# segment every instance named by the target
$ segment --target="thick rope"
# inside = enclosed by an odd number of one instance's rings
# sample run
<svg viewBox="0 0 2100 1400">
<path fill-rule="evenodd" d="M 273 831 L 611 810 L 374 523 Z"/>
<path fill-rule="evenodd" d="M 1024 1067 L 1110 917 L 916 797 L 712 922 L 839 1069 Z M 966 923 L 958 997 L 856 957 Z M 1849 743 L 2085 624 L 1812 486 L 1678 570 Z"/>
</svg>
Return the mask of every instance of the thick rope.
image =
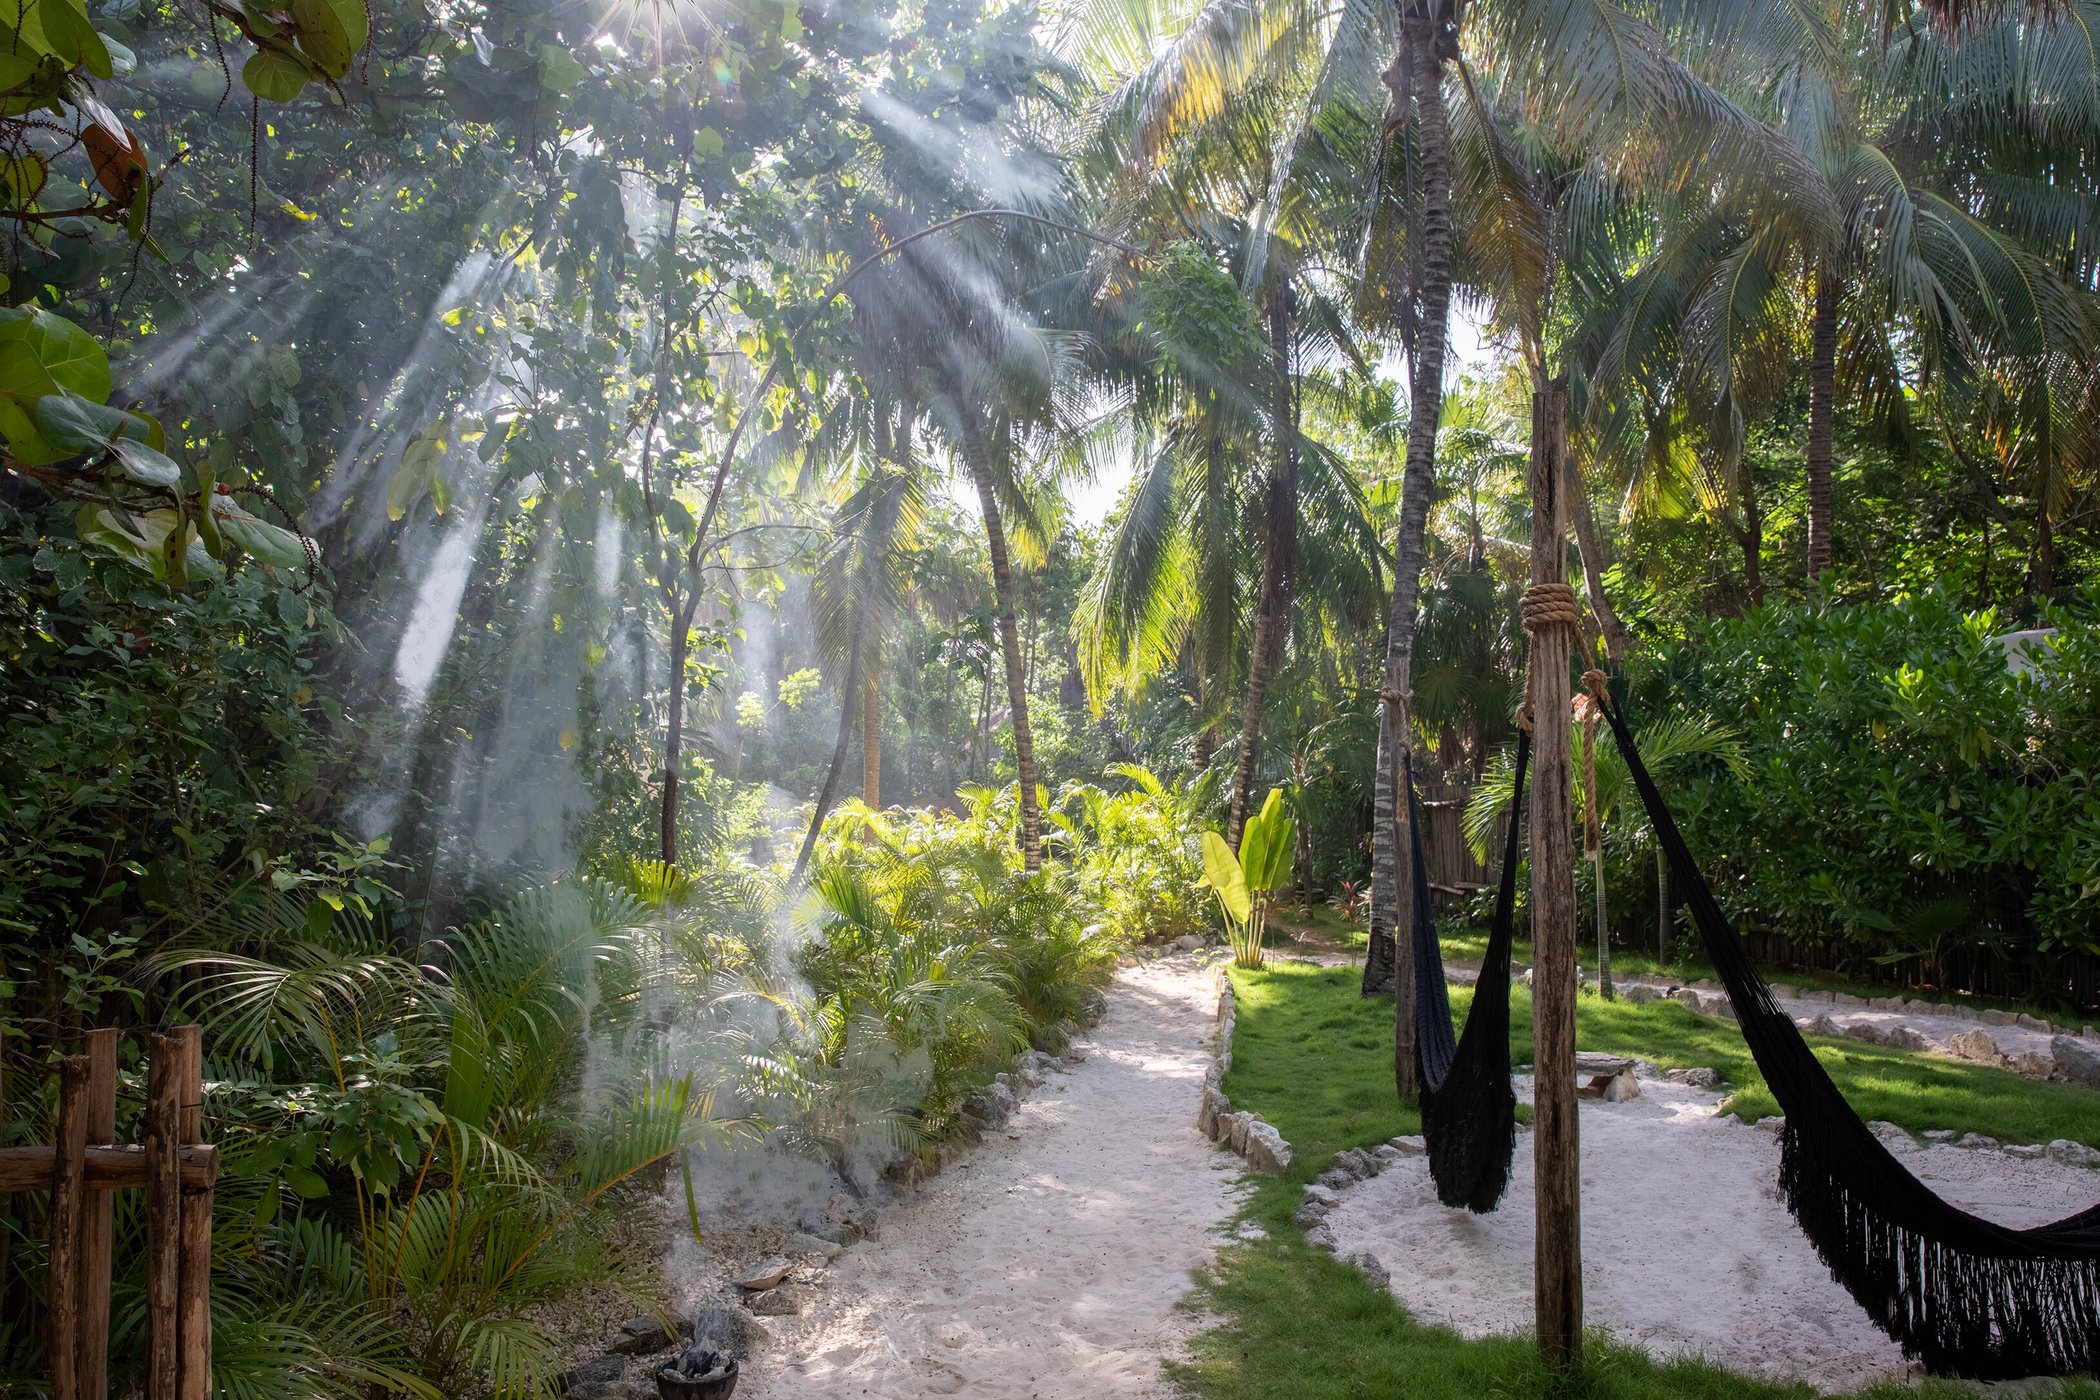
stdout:
<svg viewBox="0 0 2100 1400">
<path fill-rule="evenodd" d="M 1531 584 L 1520 598 L 1520 611 L 1524 630 L 1531 638 L 1554 628 L 1564 628 L 1572 634 L 1572 644 L 1577 654 L 1587 662 L 1597 653 L 1583 625 L 1583 614 L 1571 585 L 1564 583 Z M 1531 697 L 1533 677 L 1531 657 L 1535 649 L 1527 647 L 1523 699 L 1514 717 L 1518 727 L 1529 734 L 1533 728 Z M 1608 695 L 1609 674 L 1590 665 L 1582 674 L 1583 688 L 1599 702 Z M 1594 729 L 1595 718 L 1587 721 Z"/>
</svg>

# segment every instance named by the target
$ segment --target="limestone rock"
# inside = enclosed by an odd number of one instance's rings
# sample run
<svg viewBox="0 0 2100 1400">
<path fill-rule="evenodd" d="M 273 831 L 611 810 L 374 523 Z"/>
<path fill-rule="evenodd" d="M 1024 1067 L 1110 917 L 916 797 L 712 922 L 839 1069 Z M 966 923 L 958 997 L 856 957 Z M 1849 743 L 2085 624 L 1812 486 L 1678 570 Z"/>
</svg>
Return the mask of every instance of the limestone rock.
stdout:
<svg viewBox="0 0 2100 1400">
<path fill-rule="evenodd" d="M 1804 1028 L 1808 1034 L 1827 1037 L 1842 1037 L 1845 1030 L 1827 1012 L 1819 1015 Z"/>
<path fill-rule="evenodd" d="M 1774 1133 L 1782 1131 L 1785 1125 L 1784 1116 L 1774 1115 L 1758 1119 L 1754 1126 L 1760 1129 Z"/>
<path fill-rule="evenodd" d="M 2100 1089 L 2100 1051 L 2076 1038 L 2065 1035 L 2056 1035 L 2050 1043 L 2056 1070 L 2072 1081 Z"/>
<path fill-rule="evenodd" d="M 1700 1010 L 1702 998 L 1699 992 L 1690 988 L 1681 988 L 1672 993 L 1673 999 L 1695 1011 Z"/>
<path fill-rule="evenodd" d="M 1247 1130 L 1245 1156 L 1249 1166 L 1256 1172 L 1278 1176 L 1288 1170 L 1292 1163 L 1292 1150 L 1277 1128 L 1268 1123 L 1257 1120 Z"/>
<path fill-rule="evenodd" d="M 1922 1051 L 1930 1048 L 1930 1042 L 1926 1036 L 1911 1027 L 1899 1025 L 1890 1030 L 1885 1034 L 1883 1043 L 1893 1048 L 1911 1051 Z"/>
<path fill-rule="evenodd" d="M 873 1207 L 865 1201 L 844 1193 L 836 1193 L 829 1198 L 826 1209 L 826 1222 L 829 1228 L 820 1232 L 842 1244 L 849 1244 L 861 1238 L 872 1240 L 877 1238 L 877 1216 Z"/>
<path fill-rule="evenodd" d="M 2100 1152 L 2084 1144 L 2066 1139 L 2057 1139 L 2048 1144 L 2043 1152 L 2049 1159 L 2065 1165 L 2080 1166 L 2089 1168 L 2100 1167 Z"/>
<path fill-rule="evenodd" d="M 1995 1041 L 1987 1032 L 1980 1029 L 1958 1033 L 1950 1039 L 1949 1049 L 1957 1058 L 1988 1064 L 2000 1064 L 2003 1058 Z"/>
<path fill-rule="evenodd" d="M 1725 994 L 1704 997 L 1699 1007 L 1702 1014 L 1716 1018 L 1731 1021 L 1737 1020 L 1737 1015 L 1732 999 Z"/>
<path fill-rule="evenodd" d="M 1995 1149 L 2001 1145 L 1998 1139 L 1990 1136 L 1970 1131 L 1958 1139 L 1955 1146 L 1967 1149 Z"/>
<path fill-rule="evenodd" d="M 1169 946 L 1174 950 L 1184 952 L 1192 951 L 1201 946 L 1202 940 L 1194 935 L 1183 935 L 1172 940 Z"/>
<path fill-rule="evenodd" d="M 1869 1044 L 1879 1045 L 1885 1043 L 1885 1036 L 1879 1028 L 1870 1023 L 1856 1023 L 1844 1028 L 1843 1035 L 1847 1038 Z"/>
<path fill-rule="evenodd" d="M 1308 1201 L 1292 1214 L 1292 1222 L 1303 1230 L 1309 1231 L 1323 1222 L 1327 1213 L 1327 1208 Z"/>
<path fill-rule="evenodd" d="M 1664 1077 L 1670 1081 L 1698 1088 L 1712 1088 L 1718 1081 L 1718 1076 L 1715 1070 L 1707 1067 L 1690 1067 L 1668 1070 Z"/>
<path fill-rule="evenodd" d="M 1770 992 L 1775 999 L 1785 1000 L 1799 998 L 1799 988 L 1791 984 L 1775 983 L 1770 985 Z"/>
<path fill-rule="evenodd" d="M 805 1233 L 796 1233 L 790 1237 L 786 1247 L 790 1253 L 802 1255 L 817 1255 L 828 1261 L 835 1259 L 844 1252 L 844 1246 L 833 1241 Z"/>
<path fill-rule="evenodd" d="M 2058 1068 L 2052 1058 L 2032 1051 L 2025 1051 L 2011 1058 L 2008 1066 L 2022 1076 L 2038 1078 L 2051 1078 Z"/>
<path fill-rule="evenodd" d="M 753 1295 L 747 1304 L 756 1316 L 789 1316 L 801 1314 L 812 1297 L 812 1290 L 800 1285 L 789 1285 Z"/>
<path fill-rule="evenodd" d="M 623 1356 L 609 1355 L 582 1362 L 563 1373 L 559 1381 L 559 1389 L 564 1395 L 573 1396 L 598 1389 L 620 1379 L 624 1374 L 627 1363 Z"/>
<path fill-rule="evenodd" d="M 1229 1136 L 1230 1145 L 1234 1152 L 1244 1155 L 1247 1149 L 1248 1135 L 1253 1124 L 1259 1120 L 1259 1115 L 1251 1111 L 1243 1111 L 1233 1115 Z"/>
<path fill-rule="evenodd" d="M 1855 1007 L 1864 1007 L 1868 1004 L 1866 999 L 1851 994 L 1839 992 L 1832 995 L 1833 1004 L 1840 1006 Z"/>
<path fill-rule="evenodd" d="M 792 1263 L 784 1256 L 773 1256 L 738 1276 L 735 1281 L 740 1288 L 750 1292 L 756 1292 L 774 1289 L 788 1278 L 792 1270 Z"/>
<path fill-rule="evenodd" d="M 608 1348 L 615 1353 L 632 1356 L 647 1355 L 662 1351 L 670 1347 L 675 1339 L 663 1322 L 654 1317 L 638 1316 L 621 1323 L 621 1337 Z"/>
<path fill-rule="evenodd" d="M 1423 1155 L 1426 1151 L 1426 1146 L 1422 1137 L 1418 1135 L 1401 1135 L 1391 1139 L 1389 1144 L 1403 1154 L 1412 1156 Z"/>
<path fill-rule="evenodd" d="M 1384 1165 L 1389 1166 L 1401 1160 L 1405 1154 L 1390 1143 L 1382 1143 L 1372 1150 L 1373 1155 Z"/>
<path fill-rule="evenodd" d="M 1927 1142 L 1937 1144 L 1952 1144 L 1959 1135 L 1956 1130 L 1946 1129 L 1933 1129 L 1925 1131 L 1922 1135 Z"/>
<path fill-rule="evenodd" d="M 1337 1190 L 1314 1183 L 1304 1189 L 1304 1198 L 1307 1203 L 1319 1205 L 1323 1210 L 1331 1209 L 1340 1203 L 1341 1197 Z"/>
<path fill-rule="evenodd" d="M 1867 1126 L 1883 1144 L 1895 1152 L 1909 1152 L 1918 1150 L 1918 1143 L 1907 1130 L 1894 1123 L 1878 1119 Z"/>
<path fill-rule="evenodd" d="M 2053 1032 L 2057 1029 L 2053 1023 L 2028 1013 L 2020 1013 L 2016 1018 L 2016 1023 L 2025 1028 L 2046 1033 Z"/>
<path fill-rule="evenodd" d="M 1904 1000 L 1901 996 L 1883 996 L 1869 999 L 1869 1006 L 1874 1009 L 1887 1010 L 1903 1010 Z"/>
<path fill-rule="evenodd" d="M 1998 1026 L 2017 1025 L 2017 1018 L 2011 1013 L 1993 1008 L 1981 1010 L 1979 1017 L 1983 1024 Z"/>
<path fill-rule="evenodd" d="M 1331 1252 L 1337 1248 L 1337 1240 L 1331 1229 L 1323 1222 L 1305 1231 L 1306 1241 L 1315 1247 Z"/>
<path fill-rule="evenodd" d="M 1662 994 L 1655 988 L 1646 984 L 1636 983 L 1625 988 L 1625 1000 L 1632 1005 L 1644 1005 L 1658 1000 Z"/>
<path fill-rule="evenodd" d="M 2045 1150 L 2042 1146 L 2031 1144 L 2012 1144 L 2002 1148 L 2006 1154 L 2013 1157 L 2027 1160 L 2040 1159 L 2045 1155 Z"/>
<path fill-rule="evenodd" d="M 1371 1252 L 1363 1251 L 1349 1256 L 1345 1261 L 1358 1269 L 1374 1284 L 1382 1289 L 1389 1289 L 1391 1282 L 1389 1271 Z"/>
</svg>

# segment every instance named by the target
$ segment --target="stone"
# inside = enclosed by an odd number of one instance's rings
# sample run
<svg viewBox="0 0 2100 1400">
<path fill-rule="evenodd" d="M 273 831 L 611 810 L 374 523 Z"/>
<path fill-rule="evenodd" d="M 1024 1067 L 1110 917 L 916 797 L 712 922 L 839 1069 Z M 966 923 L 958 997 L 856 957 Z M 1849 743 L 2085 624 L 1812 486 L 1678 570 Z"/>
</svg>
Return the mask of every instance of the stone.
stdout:
<svg viewBox="0 0 2100 1400">
<path fill-rule="evenodd" d="M 741 1360 L 748 1357 L 755 1342 L 763 1333 L 763 1327 L 743 1310 L 711 1305 L 696 1309 L 690 1321 L 692 1344 L 702 1349 L 725 1353 Z"/>
<path fill-rule="evenodd" d="M 1979 1029 L 1957 1033 L 1950 1039 L 1949 1050 L 1955 1057 L 1980 1063 L 1993 1064 L 2001 1063 L 2003 1058 L 1995 1041 L 1988 1032 Z"/>
<path fill-rule="evenodd" d="M 812 1290 L 800 1285 L 789 1285 L 753 1295 L 749 1300 L 748 1305 L 753 1314 L 759 1316 L 792 1316 L 801 1314 L 812 1297 Z"/>
<path fill-rule="evenodd" d="M 801 1255 L 817 1255 L 828 1261 L 836 1259 L 844 1252 L 844 1246 L 836 1242 L 816 1236 L 798 1232 L 790 1237 L 785 1248 L 791 1253 Z"/>
<path fill-rule="evenodd" d="M 1322 1223 L 1327 1215 L 1327 1208 L 1308 1201 L 1292 1214 L 1292 1222 L 1300 1228 L 1309 1231 Z"/>
<path fill-rule="evenodd" d="M 1001 1118 L 1002 1122 L 1019 1108 L 1020 1098 L 1007 1075 L 1001 1074 L 987 1091 L 992 1100 L 1003 1110 Z"/>
<path fill-rule="evenodd" d="M 2049 1079 L 2055 1074 L 2057 1067 L 2052 1058 L 2027 1050 L 2009 1059 L 2009 1067 L 2021 1076 Z"/>
<path fill-rule="evenodd" d="M 1840 1006 L 1857 1007 L 1864 1007 L 1868 1005 L 1866 999 L 1851 994 L 1839 992 L 1832 995 L 1833 1004 Z"/>
<path fill-rule="evenodd" d="M 1689 1067 L 1667 1071 L 1665 1077 L 1670 1081 L 1701 1089 L 1712 1088 L 1718 1081 L 1717 1071 L 1707 1067 Z"/>
<path fill-rule="evenodd" d="M 1413 1156 L 1423 1155 L 1426 1150 L 1426 1144 L 1420 1135 L 1402 1135 L 1389 1139 L 1389 1144 L 1403 1154 Z"/>
<path fill-rule="evenodd" d="M 648 1355 L 668 1349 L 676 1340 L 671 1331 L 661 1319 L 644 1315 L 629 1319 L 621 1324 L 621 1336 L 608 1349 L 615 1353 L 632 1356 Z"/>
<path fill-rule="evenodd" d="M 1737 1021 L 1737 1015 L 1732 999 L 1725 994 L 1718 994 L 1704 998 L 1699 1009 L 1703 1015 L 1729 1021 Z"/>
<path fill-rule="evenodd" d="M 1869 1004 L 1871 1008 L 1883 1010 L 1904 1010 L 1904 998 L 1899 995 L 1888 996 L 1871 998 Z"/>
<path fill-rule="evenodd" d="M 1844 1028 L 1843 1037 L 1869 1044 L 1880 1045 L 1885 1043 L 1884 1033 L 1876 1026 L 1870 1023 L 1855 1023 Z"/>
<path fill-rule="evenodd" d="M 1404 1154 L 1390 1143 L 1382 1143 L 1372 1150 L 1375 1157 L 1384 1165 L 1389 1166 L 1403 1159 Z"/>
<path fill-rule="evenodd" d="M 1258 1173 L 1280 1176 L 1292 1166 L 1292 1149 L 1273 1124 L 1257 1120 L 1248 1130 L 1245 1156 L 1249 1166 Z"/>
<path fill-rule="evenodd" d="M 1957 1130 L 1945 1129 L 1932 1129 L 1925 1131 L 1922 1135 L 1927 1142 L 1937 1144 L 1952 1144 L 1958 1136 Z"/>
<path fill-rule="evenodd" d="M 1183 935 L 1172 940 L 1169 946 L 1177 951 L 1186 952 L 1193 951 L 1202 945 L 1202 940 L 1194 935 Z"/>
<path fill-rule="evenodd" d="M 738 1287 L 750 1292 L 771 1290 L 784 1282 L 792 1272 L 792 1263 L 782 1255 L 769 1258 L 738 1276 L 735 1280 Z"/>
<path fill-rule="evenodd" d="M 1306 1230 L 1305 1235 L 1307 1243 L 1317 1248 L 1331 1252 L 1337 1248 L 1337 1240 L 1331 1229 L 1323 1222 Z"/>
<path fill-rule="evenodd" d="M 1601 1096 L 1604 1101 L 1610 1103 L 1621 1103 L 1636 1098 L 1641 1094 L 1637 1078 L 1630 1069 L 1624 1073 L 1612 1076 L 1605 1084 Z"/>
<path fill-rule="evenodd" d="M 2100 1088 L 2100 1051 L 2068 1035 L 2055 1035 L 2050 1044 L 2056 1070 L 2069 1080 L 2095 1088 Z"/>
<path fill-rule="evenodd" d="M 1632 1005 L 1644 1005 L 1658 1000 L 1662 994 L 1655 988 L 1645 984 L 1635 983 L 1626 988 L 1624 994 L 1625 1000 Z"/>
<path fill-rule="evenodd" d="M 1335 1169 L 1331 1169 L 1317 1176 L 1315 1183 L 1339 1191 L 1357 1183 L 1356 1179 L 1341 1171 Z"/>
<path fill-rule="evenodd" d="M 1690 988 L 1681 988 L 1672 993 L 1673 999 L 1695 1011 L 1700 1010 L 1702 997 L 1699 992 Z"/>
<path fill-rule="evenodd" d="M 2040 1159 L 2045 1155 L 2045 1148 L 2039 1145 L 2029 1144 L 2013 1144 L 2002 1148 L 2007 1155 L 2017 1158 L 2027 1160 Z"/>
<path fill-rule="evenodd" d="M 1997 1138 L 1974 1132 L 1968 1132 L 1956 1141 L 1955 1146 L 1967 1149 L 1995 1149 L 2001 1145 Z"/>
<path fill-rule="evenodd" d="M 1774 1115 L 1758 1119 L 1754 1126 L 1760 1129 L 1774 1133 L 1780 1132 L 1785 1127 L 1785 1120 L 1783 1116 Z"/>
<path fill-rule="evenodd" d="M 582 1392 L 597 1390 L 620 1379 L 625 1373 L 627 1362 L 622 1355 L 608 1355 L 580 1363 L 564 1372 L 558 1381 L 558 1388 L 563 1395 L 575 1396 Z"/>
<path fill-rule="evenodd" d="M 1305 1202 L 1318 1204 L 1322 1209 L 1330 1209 L 1338 1205 L 1341 1200 L 1340 1193 L 1333 1188 L 1322 1186 L 1316 1183 L 1307 1186 L 1304 1191 Z"/>
<path fill-rule="evenodd" d="M 1047 1082 L 1056 1064 L 1054 1059 L 1040 1051 L 1031 1050 L 1025 1053 L 1017 1063 L 1016 1073 L 1021 1082 L 1031 1088 L 1038 1087 Z"/>
<path fill-rule="evenodd" d="M 1229 1134 L 1229 1140 L 1232 1150 L 1236 1153 L 1245 1155 L 1249 1131 L 1254 1122 L 1259 1121 L 1259 1115 L 1251 1111 L 1242 1111 L 1231 1116 L 1232 1124 Z"/>
<path fill-rule="evenodd" d="M 1808 1034 L 1826 1037 L 1842 1037 L 1845 1030 L 1826 1012 L 1819 1015 L 1804 1028 Z"/>
<path fill-rule="evenodd" d="M 2053 1023 L 2028 1013 L 2020 1013 L 2016 1019 L 2018 1024 L 2025 1028 L 2051 1034 L 2057 1029 Z"/>
<path fill-rule="evenodd" d="M 1979 1013 L 1979 1018 L 1983 1024 L 1997 1026 L 2017 1025 L 2017 1018 L 2011 1013 L 1993 1008 L 1986 1008 Z"/>
<path fill-rule="evenodd" d="M 2091 1168 L 2100 1167 L 2100 1152 L 2087 1145 L 2066 1139 L 2057 1139 L 2048 1144 L 2044 1150 L 2045 1157 L 2061 1164 Z"/>
<path fill-rule="evenodd" d="M 1369 1153 L 1361 1149 L 1348 1149 L 1336 1154 L 1332 1164 L 1344 1168 L 1352 1172 L 1360 1179 L 1369 1179 L 1377 1174 L 1382 1165 Z"/>
<path fill-rule="evenodd" d="M 827 1203 L 825 1219 L 830 1228 L 820 1232 L 842 1244 L 849 1244 L 858 1239 L 876 1240 L 878 1219 L 874 1208 L 865 1201 L 844 1193 L 836 1193 L 830 1197 Z"/>
<path fill-rule="evenodd" d="M 1229 1098 L 1221 1090 L 1207 1085 L 1203 1092 L 1197 1125 L 1211 1141 L 1216 1142 L 1227 1135 L 1228 1130 L 1223 1121 L 1232 1114 Z"/>
<path fill-rule="evenodd" d="M 2096 1031 L 2096 1027 L 2090 1024 L 2082 1026 L 2081 1033 L 2082 1038 L 2093 1039 L 2100 1035 L 2100 1031 Z"/>
<path fill-rule="evenodd" d="M 1867 1125 L 1877 1138 L 1893 1151 L 1906 1152 L 1917 1150 L 1918 1144 L 1915 1138 L 1905 1129 L 1896 1124 L 1883 1120 L 1876 1120 Z"/>
<path fill-rule="evenodd" d="M 1775 983 L 1770 986 L 1771 995 L 1776 999 L 1786 1000 L 1799 998 L 1799 988 L 1791 984 Z"/>
<path fill-rule="evenodd" d="M 1922 1051 L 1930 1048 L 1930 1041 L 1925 1035 L 1908 1026 L 1900 1025 L 1891 1029 L 1884 1035 L 1883 1043 L 1893 1048 L 1909 1051 Z"/>
<path fill-rule="evenodd" d="M 996 1128 L 1004 1126 L 1009 1112 L 989 1091 L 967 1095 L 958 1105 L 958 1112 L 969 1120 L 986 1127 Z"/>
<path fill-rule="evenodd" d="M 1358 1269 L 1374 1284 L 1382 1289 L 1390 1289 L 1391 1282 L 1389 1270 L 1368 1250 L 1351 1255 L 1344 1261 Z"/>
</svg>

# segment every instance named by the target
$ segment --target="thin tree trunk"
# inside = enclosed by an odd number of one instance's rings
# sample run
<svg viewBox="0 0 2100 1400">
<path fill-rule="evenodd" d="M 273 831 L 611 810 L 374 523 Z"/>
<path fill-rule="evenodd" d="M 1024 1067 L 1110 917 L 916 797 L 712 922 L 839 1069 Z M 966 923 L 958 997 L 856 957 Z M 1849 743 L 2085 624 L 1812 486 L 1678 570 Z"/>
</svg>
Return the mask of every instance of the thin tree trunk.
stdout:
<svg viewBox="0 0 2100 1400">
<path fill-rule="evenodd" d="M 841 713 L 835 745 L 824 783 L 817 797 L 807 832 L 799 850 L 790 880 L 791 884 L 800 879 L 806 870 L 823 824 L 833 805 L 846 760 L 850 738 L 861 708 L 856 702 L 860 693 L 859 680 L 864 627 L 860 618 L 856 618 L 850 646 L 847 670 L 841 690 Z"/>
<path fill-rule="evenodd" d="M 881 804 L 881 763 L 882 759 L 881 714 L 881 679 L 878 666 L 871 659 L 861 686 L 863 762 L 863 800 L 869 808 L 879 808 Z"/>
<path fill-rule="evenodd" d="M 1412 842 L 1402 839 L 1407 812 L 1401 768 L 1411 735 L 1411 673 L 1421 570 L 1441 408 L 1451 286 L 1450 158 L 1438 28 L 1434 15 L 1417 4 L 1405 16 L 1409 81 L 1417 123 L 1422 190 L 1421 269 L 1419 313 L 1410 378 L 1410 419 L 1382 691 L 1374 837 L 1372 924 L 1374 939 L 1382 921 L 1388 934 L 1395 1006 L 1394 1068 L 1396 1088 L 1403 1101 L 1415 1099 L 1420 1088 L 1416 1030 Z"/>
<path fill-rule="evenodd" d="M 676 865 L 678 856 L 678 826 L 685 701 L 685 669 L 693 614 L 697 607 L 699 593 L 696 586 L 681 608 L 674 613 L 670 649 L 670 690 L 665 748 L 665 777 L 660 818 L 660 857 L 666 865 Z"/>
<path fill-rule="evenodd" d="M 1833 425 L 1839 284 L 1833 270 L 1827 265 L 1817 270 L 1812 329 L 1809 418 L 1806 469 L 1808 516 L 1807 575 L 1813 580 L 1832 567 L 1832 510 Z"/>
<path fill-rule="evenodd" d="M 1036 798 L 1036 772 L 1010 564 L 1003 522 L 980 424 L 971 405 L 962 404 L 964 462 L 976 488 L 983 517 L 997 603 L 998 624 L 1014 733 L 1021 848 L 1025 870 L 1032 873 L 1041 867 L 1041 820 Z"/>
<path fill-rule="evenodd" d="M 1607 656 L 1615 664 L 1624 658 L 1628 646 L 1624 626 L 1611 604 L 1603 584 L 1604 553 L 1579 467 L 1571 449 L 1567 461 L 1569 507 L 1583 569 L 1588 600 L 1602 636 Z"/>
<path fill-rule="evenodd" d="M 1668 866 L 1664 854 L 1658 844 L 1656 859 L 1659 929 L 1658 942 L 1658 959 L 1661 966 L 1668 966 L 1672 957 L 1672 931 L 1673 914 Z"/>
<path fill-rule="evenodd" d="M 1226 833 L 1226 841 L 1237 851 L 1249 804 L 1267 688 L 1288 627 L 1291 585 L 1296 553 L 1298 448 L 1293 369 L 1293 341 L 1295 333 L 1295 295 L 1287 283 L 1271 298 L 1270 319 L 1271 348 L 1276 370 L 1275 398 L 1272 410 L 1274 459 L 1265 488 L 1262 578 Z"/>
<path fill-rule="evenodd" d="M 2033 559 L 2031 570 L 2033 592 L 2042 599 L 2052 598 L 2055 590 L 2055 557 L 2053 525 L 2049 512 L 2045 487 L 2037 504 Z"/>
</svg>

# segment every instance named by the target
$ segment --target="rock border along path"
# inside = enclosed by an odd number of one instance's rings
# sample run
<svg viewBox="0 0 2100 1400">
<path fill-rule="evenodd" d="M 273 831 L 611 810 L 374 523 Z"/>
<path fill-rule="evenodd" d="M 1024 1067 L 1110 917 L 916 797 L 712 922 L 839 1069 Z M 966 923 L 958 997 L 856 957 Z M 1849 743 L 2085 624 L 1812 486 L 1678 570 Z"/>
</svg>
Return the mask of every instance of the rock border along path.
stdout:
<svg viewBox="0 0 2100 1400">
<path fill-rule="evenodd" d="M 1107 1013 L 1082 1044 L 1084 1060 L 1057 1072 L 1014 1110 L 1006 1130 L 956 1158 L 907 1201 L 884 1211 L 879 1240 L 858 1244 L 833 1263 L 802 1316 L 768 1319 L 768 1335 L 746 1364 L 738 1400 L 906 1400 L 949 1393 L 987 1400 L 1166 1400 L 1159 1362 L 1198 1322 L 1177 1308 L 1195 1269 L 1209 1263 L 1242 1194 L 1233 1159 L 1215 1151 L 1190 1116 L 1214 1056 L 1216 971 L 1196 957 L 1172 956 L 1122 969 L 1108 998 Z"/>
</svg>

